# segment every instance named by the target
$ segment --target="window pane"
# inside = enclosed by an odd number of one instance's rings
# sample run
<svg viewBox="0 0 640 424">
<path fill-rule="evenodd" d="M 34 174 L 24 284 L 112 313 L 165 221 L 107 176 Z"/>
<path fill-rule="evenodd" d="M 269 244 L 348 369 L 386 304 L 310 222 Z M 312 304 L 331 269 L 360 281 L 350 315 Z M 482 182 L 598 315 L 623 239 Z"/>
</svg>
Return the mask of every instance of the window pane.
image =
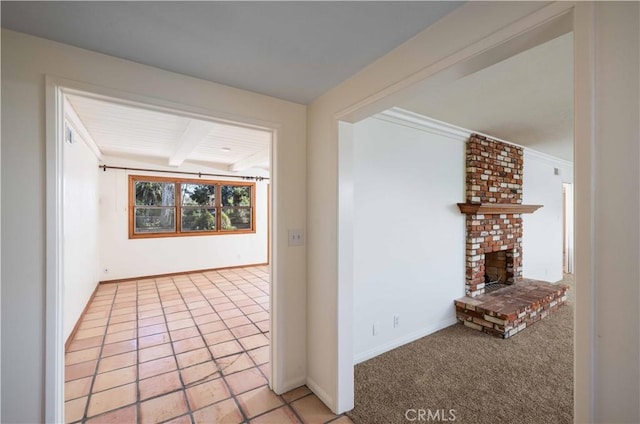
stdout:
<svg viewBox="0 0 640 424">
<path fill-rule="evenodd" d="M 175 206 L 175 185 L 172 181 L 167 183 L 161 182 L 136 181 L 135 184 L 136 195 L 135 204 L 142 206 Z"/>
<path fill-rule="evenodd" d="M 251 215 L 251 208 L 228 208 L 222 208 L 222 217 L 221 215 L 222 229 L 225 230 L 252 230 Z"/>
<path fill-rule="evenodd" d="M 222 185 L 221 188 L 222 206 L 231 206 L 240 207 L 244 206 L 247 207 L 251 206 L 251 186 L 244 186 Z"/>
<path fill-rule="evenodd" d="M 183 208 L 182 213 L 181 230 L 186 232 L 197 231 L 212 231 L 216 229 L 216 224 L 215 209 L 190 208 Z"/>
<path fill-rule="evenodd" d="M 157 207 L 153 208 L 143 207 L 135 207 L 135 224 L 134 233 L 154 233 L 175 232 L 175 209 L 172 207 Z"/>
<path fill-rule="evenodd" d="M 208 206 L 215 207 L 215 202 L 216 186 L 207 184 L 197 184 L 181 183 L 181 197 L 183 206 Z"/>
</svg>

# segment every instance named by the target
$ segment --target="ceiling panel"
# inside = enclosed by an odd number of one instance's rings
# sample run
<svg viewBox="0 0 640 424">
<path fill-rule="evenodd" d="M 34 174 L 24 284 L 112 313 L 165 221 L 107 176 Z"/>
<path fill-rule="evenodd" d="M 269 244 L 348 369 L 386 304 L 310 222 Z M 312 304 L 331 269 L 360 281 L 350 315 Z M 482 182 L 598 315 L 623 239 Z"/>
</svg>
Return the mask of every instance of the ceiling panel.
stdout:
<svg viewBox="0 0 640 424">
<path fill-rule="evenodd" d="M 204 141 L 197 147 L 189 157 L 190 159 L 199 160 L 208 159 L 215 160 L 220 163 L 231 164 L 265 149 L 269 149 L 271 140 L 271 132 L 259 131 L 244 128 L 218 125 L 212 130 Z M 232 149 L 229 151 L 224 151 L 227 149 Z"/>
<path fill-rule="evenodd" d="M 67 95 L 67 99 L 100 150 L 106 154 L 141 160 L 145 158 L 165 158 L 167 163 L 172 156 L 181 146 L 192 118 L 76 95 Z M 270 149 L 272 133 L 269 131 L 208 121 L 199 121 L 204 127 L 202 138 L 187 155 L 185 159 L 200 163 L 208 163 L 215 167 L 221 164 L 230 166 L 238 162 Z M 259 161 L 255 166 L 268 167 L 268 161 Z"/>
<path fill-rule="evenodd" d="M 168 156 L 175 150 L 176 142 L 184 132 L 189 122 L 188 118 L 108 102 L 80 96 L 68 95 L 68 100 L 100 149 L 105 153 L 130 153 L 147 154 L 151 156 Z"/>
</svg>

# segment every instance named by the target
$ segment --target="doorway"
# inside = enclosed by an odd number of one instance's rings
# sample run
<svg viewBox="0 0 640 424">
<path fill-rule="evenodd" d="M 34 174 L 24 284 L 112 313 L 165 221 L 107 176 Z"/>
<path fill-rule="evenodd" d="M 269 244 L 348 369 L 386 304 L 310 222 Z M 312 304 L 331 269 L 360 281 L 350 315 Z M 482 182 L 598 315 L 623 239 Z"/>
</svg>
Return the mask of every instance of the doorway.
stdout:
<svg viewBox="0 0 640 424">
<path fill-rule="evenodd" d="M 398 103 L 398 99 L 405 99 L 421 89 L 426 96 L 436 86 L 455 80 L 475 66 L 483 64 L 480 69 L 495 63 L 494 59 L 500 57 L 499 61 L 511 56 L 516 53 L 510 49 L 518 45 L 515 37 L 502 44 L 494 47 L 495 51 L 487 50 L 465 63 L 461 62 L 456 63 L 449 68 L 442 67 L 438 73 L 432 73 L 424 80 L 415 83 L 411 88 L 412 93 L 408 93 L 409 89 L 404 85 L 398 84 L 397 90 L 383 99 L 379 96 L 374 96 L 370 99 L 361 101 L 358 108 L 350 108 L 336 115 L 343 120 L 337 122 L 341 135 L 351 133 L 355 124 L 370 116 L 372 111 L 376 113 Z M 348 211 L 352 206 L 349 201 L 344 202 L 345 208 L 343 209 L 342 195 L 348 196 L 353 189 L 352 180 L 348 166 L 343 165 L 343 140 L 351 141 L 349 137 L 345 138 L 340 137 L 338 142 L 341 155 L 339 161 L 340 169 L 339 174 L 349 175 L 344 185 L 341 179 L 339 186 L 339 227 L 341 231 L 338 242 L 340 252 L 339 269 L 339 287 L 340 303 L 352 301 L 353 280 L 352 263 L 347 259 L 353 256 L 351 244 L 342 242 L 349 237 L 342 237 L 342 230 L 346 227 L 346 233 L 351 234 L 352 219 L 347 215 L 343 221 L 343 211 Z M 554 19 L 547 20 L 544 25 L 536 25 L 534 30 L 526 36 L 529 41 L 541 35 L 543 39 L 550 36 L 554 38 L 558 33 L 552 32 L 542 35 L 555 24 L 563 27 L 562 34 L 571 29 L 571 13 L 553 15 Z M 348 355 L 353 355 L 353 346 L 349 345 L 340 351 L 340 357 L 343 362 L 338 368 L 339 381 L 351 380 L 348 375 L 353 373 L 347 370 Z M 348 405 L 352 404 L 353 400 L 350 396 L 350 385 L 345 383 L 341 392 L 340 401 Z M 342 341 L 353 338 L 346 329 L 338 334 L 338 340 Z M 414 127 L 421 125 L 414 120 L 406 125 Z M 392 321 L 387 320 L 389 327 L 396 319 Z M 352 156 L 345 156 L 345 162 Z M 351 317 L 355 322 L 358 317 Z M 345 273 L 341 272 L 344 266 Z M 531 30 L 533 26 L 526 29 Z"/>
<path fill-rule="evenodd" d="M 78 248 L 68 249 L 84 233 L 85 240 L 93 225 L 92 239 L 100 239 L 103 234 L 95 229 L 96 219 L 85 219 L 86 228 L 78 228 L 82 212 L 95 213 L 96 206 L 126 213 L 139 204 L 126 202 L 137 194 L 133 175 L 142 176 L 146 183 L 167 185 L 167 179 L 177 180 L 173 197 L 195 199 L 195 190 L 213 188 L 208 200 L 218 197 L 220 201 L 200 207 L 196 204 L 148 205 L 152 208 L 171 206 L 178 210 L 172 226 L 191 232 L 202 229 L 185 218 L 202 208 L 214 218 L 204 230 L 222 232 L 209 237 L 222 240 L 261 234 L 259 260 L 240 265 L 203 267 L 187 263 L 185 271 L 200 270 L 200 273 L 150 272 L 142 266 L 136 271 L 124 271 L 122 266 L 132 255 L 116 247 L 116 267 L 104 266 L 105 257 L 99 257 L 92 281 L 103 281 L 113 276 L 114 284 L 102 284 L 97 287 L 84 314 L 76 312 L 79 324 L 69 344 L 74 346 L 67 356 L 71 366 L 63 374 L 73 384 L 66 389 L 67 399 L 61 399 L 62 388 L 56 390 L 60 400 L 70 402 L 74 421 L 90 418 L 88 414 L 122 413 L 122 404 L 107 405 L 107 409 L 92 409 L 88 398 L 95 394 L 97 404 L 112 389 L 130 390 L 132 375 L 140 383 L 143 355 L 150 361 L 167 361 L 165 372 L 157 375 L 144 374 L 148 378 L 180 379 L 184 394 L 216 373 L 219 377 L 241 380 L 236 374 L 253 372 L 253 383 L 273 386 L 270 363 L 275 344 L 271 328 L 272 282 L 276 282 L 271 264 L 275 263 L 270 235 L 271 220 L 277 212 L 271 210 L 271 190 L 267 187 L 273 161 L 269 155 L 276 140 L 275 131 L 263 126 L 216 119 L 174 108 L 82 91 L 60 83 L 55 87 L 56 163 L 56 181 L 60 190 L 56 199 L 58 240 L 56 251 L 56 338 L 51 341 L 63 351 L 64 339 L 70 334 L 67 302 L 70 293 L 82 296 L 78 287 L 66 287 L 76 265 Z M 214 168 L 195 161 L 186 167 L 172 169 L 148 159 L 142 169 L 139 155 L 128 158 L 105 155 L 82 122 L 75 109 L 82 109 L 84 123 L 92 119 L 86 114 L 96 102 L 105 102 L 115 107 L 139 108 L 143 112 L 159 113 L 232 128 L 253 131 L 268 134 L 267 152 L 250 153 L 252 166 L 228 166 L 226 174 L 213 172 Z M 131 219 L 110 218 L 101 211 L 100 227 L 124 221 L 119 229 L 102 228 L 102 233 L 118 233 L 124 241 L 139 241 L 131 237 Z M 96 190 L 102 199 L 84 212 L 77 201 L 84 189 L 84 200 L 97 199 Z M 210 363 L 217 364 L 213 372 L 199 378 L 193 376 L 195 366 L 206 367 Z M 209 361 L 192 339 L 200 335 L 205 350 L 209 352 Z M 71 108 L 70 97 L 91 103 L 82 107 Z M 97 180 L 103 177 L 102 188 L 88 187 L 97 172 Z M 153 313 L 154 293 L 161 305 L 162 314 Z M 245 386 L 230 389 L 232 396 L 251 389 Z M 102 342 L 89 346 L 95 339 L 94 334 L 103 330 Z M 225 249 L 208 247 L 210 252 L 222 257 Z M 64 355 L 59 355 L 56 368 L 63 369 Z M 201 290 L 202 299 L 193 299 L 192 291 Z M 72 160 L 83 159 L 80 173 Z M 190 251 L 195 256 L 204 248 L 200 245 Z M 202 244 L 207 235 L 192 236 Z M 173 358 L 177 366 L 172 369 L 166 358 Z M 183 236 L 174 240 L 184 243 L 191 237 Z M 161 268 L 166 261 L 156 259 L 156 267 Z M 169 290 L 165 305 L 161 292 Z M 137 356 L 135 365 L 129 362 L 134 352 Z M 137 230 L 140 222 L 150 222 L 133 218 Z M 166 239 L 140 240 L 149 247 L 149 242 Z M 161 383 L 146 384 L 156 390 Z M 244 249 L 230 255 L 239 258 Z M 222 150 L 234 148 L 233 144 L 226 144 Z M 94 261 L 83 261 L 83 265 L 95 265 Z M 190 319 L 194 325 L 181 327 Z M 192 357 L 203 356 L 195 364 Z M 180 297 L 184 306 L 176 305 Z M 134 272 L 128 278 L 123 272 Z M 257 165 L 267 165 L 261 171 Z M 170 380 L 165 387 L 172 389 Z M 156 322 L 164 316 L 164 323 Z M 149 396 L 161 395 L 154 391 Z M 193 125 L 187 125 L 186 134 Z"/>
</svg>

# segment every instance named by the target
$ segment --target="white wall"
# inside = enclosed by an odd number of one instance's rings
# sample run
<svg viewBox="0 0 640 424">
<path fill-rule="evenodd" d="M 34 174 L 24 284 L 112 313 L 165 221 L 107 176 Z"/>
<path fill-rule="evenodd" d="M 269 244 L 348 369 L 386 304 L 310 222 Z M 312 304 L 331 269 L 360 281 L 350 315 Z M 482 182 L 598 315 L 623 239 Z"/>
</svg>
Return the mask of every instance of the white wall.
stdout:
<svg viewBox="0 0 640 424">
<path fill-rule="evenodd" d="M 357 363 L 455 323 L 455 316 L 451 301 L 464 295 L 464 217 L 455 205 L 465 199 L 465 143 L 472 131 L 448 125 L 435 124 L 431 119 L 399 109 L 394 109 L 353 125 L 354 131 L 353 175 L 354 203 L 353 221 L 354 235 L 354 356 Z M 544 206 L 533 214 L 523 214 L 523 273 L 525 277 L 555 282 L 562 279 L 562 216 L 562 182 L 573 182 L 572 163 L 525 148 L 523 199 L 524 204 L 540 204 Z M 401 205 L 388 215 L 381 216 L 386 206 L 398 199 Z M 400 327 L 393 328 L 393 315 L 400 314 Z"/>
<path fill-rule="evenodd" d="M 465 267 L 465 220 L 455 204 L 465 198 L 465 138 L 448 136 L 375 118 L 369 118 L 354 125 L 354 154 L 353 158 L 354 192 L 354 341 L 355 361 L 360 362 L 450 325 L 456 322 L 453 300 L 464 295 Z M 399 325 L 394 329 L 394 315 L 399 315 Z"/>
<path fill-rule="evenodd" d="M 272 181 L 274 227 L 272 319 L 273 323 L 272 347 L 278 351 L 272 363 L 274 387 L 280 392 L 304 383 L 306 372 L 306 246 L 287 247 L 287 228 L 306 228 L 306 108 L 301 105 L 173 73 L 2 29 L 2 165 L 2 214 L 2 373 L 2 420 L 8 422 L 45 422 L 45 392 L 53 399 L 52 393 L 60 390 L 48 380 L 45 388 L 45 365 L 53 355 L 45 352 L 46 283 L 45 228 L 46 207 L 45 110 L 45 74 L 135 96 L 172 107 L 178 104 L 189 112 L 277 128 Z M 50 422 L 57 418 L 48 415 Z M 26 186 L 30 195 L 24 195 Z"/>
<path fill-rule="evenodd" d="M 544 206 L 532 214 L 523 214 L 523 239 L 522 243 L 523 277 L 553 282 L 557 282 L 563 278 L 563 236 L 563 182 L 572 182 L 573 167 L 571 163 L 528 149 L 524 149 L 523 204 L 536 204 Z M 559 174 L 555 175 L 554 169 L 558 169 Z"/>
<path fill-rule="evenodd" d="M 98 177 L 98 160 L 77 131 L 73 130 L 73 143 L 65 142 L 63 146 L 63 159 L 64 163 L 63 182 L 64 209 L 63 220 L 64 247 L 63 258 L 64 277 L 63 286 L 63 311 L 64 317 L 63 332 L 64 340 L 68 338 L 98 283 L 99 245 Z"/>
<path fill-rule="evenodd" d="M 234 266 L 263 264 L 267 263 L 267 219 L 268 215 L 267 202 L 267 181 L 256 181 L 255 206 L 255 234 L 235 234 L 208 236 L 175 237 L 128 239 L 128 223 L 129 175 L 151 175 L 167 177 L 173 176 L 187 178 L 195 177 L 173 174 L 108 169 L 99 173 L 100 199 L 100 280 L 108 280 Z M 161 169 L 170 169 L 166 167 L 145 163 L 105 157 L 103 163 L 116 166 Z M 178 170 L 189 172 L 220 173 L 223 171 L 184 163 Z M 247 170 L 242 174 L 249 175 L 267 174 L 263 171 Z M 203 177 L 207 179 L 222 181 L 221 177 Z M 228 181 L 240 181 L 235 178 Z"/>
</svg>

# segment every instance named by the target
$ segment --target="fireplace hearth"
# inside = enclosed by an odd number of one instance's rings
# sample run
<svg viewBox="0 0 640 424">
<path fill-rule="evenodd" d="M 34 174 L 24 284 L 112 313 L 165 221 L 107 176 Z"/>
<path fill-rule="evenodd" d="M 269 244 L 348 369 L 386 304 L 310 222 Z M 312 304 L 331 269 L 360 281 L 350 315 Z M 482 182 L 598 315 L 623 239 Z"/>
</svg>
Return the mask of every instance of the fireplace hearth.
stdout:
<svg viewBox="0 0 640 424">
<path fill-rule="evenodd" d="M 465 297 L 455 301 L 456 313 L 458 321 L 465 326 L 502 338 L 508 338 L 518 333 L 541 319 L 545 318 L 567 302 L 567 296 L 568 286 L 560 284 L 553 284 L 536 280 L 524 279 L 519 282 L 473 298 Z"/>
</svg>

